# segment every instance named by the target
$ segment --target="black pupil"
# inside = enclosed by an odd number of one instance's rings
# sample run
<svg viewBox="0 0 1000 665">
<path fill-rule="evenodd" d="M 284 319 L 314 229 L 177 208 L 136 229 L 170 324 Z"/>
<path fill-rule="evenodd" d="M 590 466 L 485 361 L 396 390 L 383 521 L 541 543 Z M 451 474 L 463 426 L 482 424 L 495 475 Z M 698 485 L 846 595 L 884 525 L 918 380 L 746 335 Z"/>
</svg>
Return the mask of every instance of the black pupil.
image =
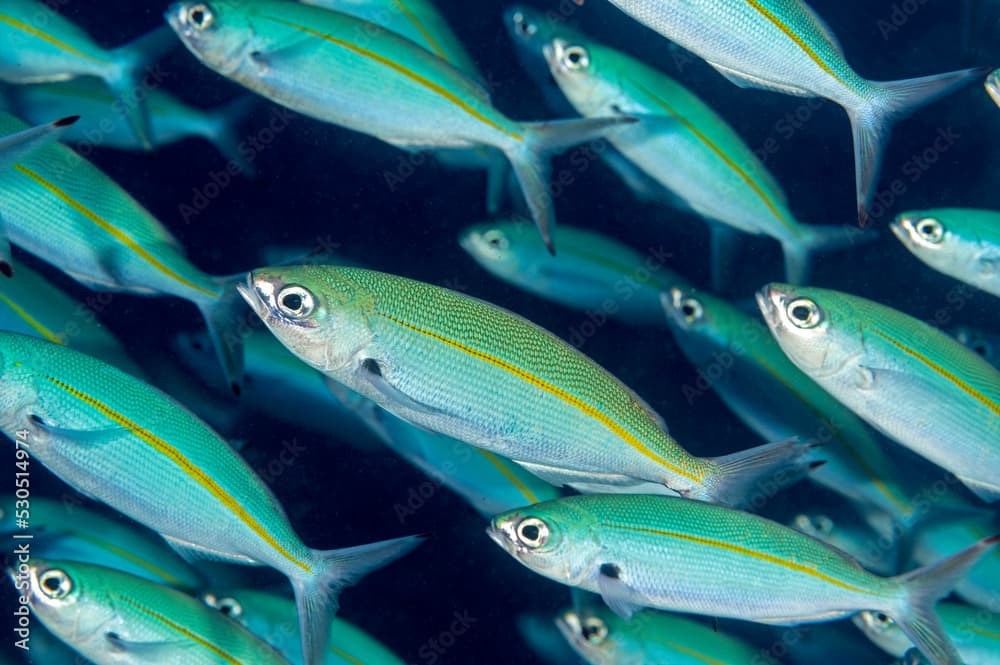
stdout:
<svg viewBox="0 0 1000 665">
<path fill-rule="evenodd" d="M 981 344 L 973 347 L 976 353 L 982 356 L 988 356 L 988 346 Z"/>
<path fill-rule="evenodd" d="M 590 639 L 599 633 L 599 627 L 596 625 L 585 625 L 583 628 L 583 635 L 586 639 Z"/>
<path fill-rule="evenodd" d="M 525 525 L 522 529 L 522 535 L 526 540 L 531 541 L 536 541 L 539 536 L 539 528 L 535 525 Z"/>
<path fill-rule="evenodd" d="M 811 313 L 809 308 L 805 306 L 799 306 L 793 308 L 792 315 L 796 320 L 806 322 L 809 318 Z"/>
<path fill-rule="evenodd" d="M 529 30 L 528 23 L 523 20 L 518 23 L 518 29 L 521 34 L 525 35 L 529 35 Z"/>
<path fill-rule="evenodd" d="M 493 247 L 499 247 L 500 245 L 500 240 L 498 237 L 494 236 L 489 239 L 489 244 Z"/>
<path fill-rule="evenodd" d="M 572 64 L 579 64 L 582 59 L 582 54 L 578 51 L 572 51 L 569 55 L 569 59 Z"/>
<path fill-rule="evenodd" d="M 233 614 L 235 608 L 232 604 L 227 602 L 220 607 L 220 611 L 227 616 Z"/>
<path fill-rule="evenodd" d="M 192 21 L 195 25 L 202 25 L 205 19 L 205 11 L 202 9 L 196 9 L 191 13 L 191 17 Z"/>
<path fill-rule="evenodd" d="M 691 303 L 687 303 L 682 306 L 682 311 L 686 317 L 692 317 L 696 314 L 696 309 Z"/>
<path fill-rule="evenodd" d="M 301 295 L 292 293 L 294 294 L 288 294 L 282 298 L 282 302 L 285 307 L 293 311 L 298 311 L 302 306 L 303 301 Z"/>
<path fill-rule="evenodd" d="M 58 591 L 61 585 L 60 581 L 57 577 L 53 576 L 48 578 L 43 582 L 43 586 L 50 592 L 54 592 Z"/>
</svg>

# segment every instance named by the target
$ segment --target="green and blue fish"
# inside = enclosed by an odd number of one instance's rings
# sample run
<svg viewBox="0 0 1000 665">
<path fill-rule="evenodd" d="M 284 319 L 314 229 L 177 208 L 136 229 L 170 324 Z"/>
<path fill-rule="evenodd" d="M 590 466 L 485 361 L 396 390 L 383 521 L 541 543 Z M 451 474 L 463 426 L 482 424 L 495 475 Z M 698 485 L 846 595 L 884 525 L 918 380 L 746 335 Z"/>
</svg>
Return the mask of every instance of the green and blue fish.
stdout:
<svg viewBox="0 0 1000 665">
<path fill-rule="evenodd" d="M 1000 500 L 1000 371 L 946 334 L 921 321 L 886 306 L 859 297 L 829 290 L 772 284 L 758 292 L 758 304 L 776 340 L 790 360 L 821 387 L 881 432 L 958 477 L 966 486 L 986 502 Z"/>
<path fill-rule="evenodd" d="M 691 498 L 732 503 L 742 503 L 761 479 L 783 469 L 793 475 L 809 466 L 802 459 L 809 448 L 790 440 L 716 458 L 693 457 L 665 431 L 661 418 L 630 389 L 571 345 L 515 314 L 454 291 L 385 273 L 358 268 L 308 265 L 253 270 L 240 292 L 275 336 L 301 360 L 402 419 L 516 461 L 555 486 L 568 485 L 593 491 L 636 491 L 680 494 Z"/>
<path fill-rule="evenodd" d="M 143 88 L 147 67 L 175 45 L 166 27 L 161 27 L 131 43 L 110 51 L 96 44 L 88 34 L 52 8 L 51 4 L 34 0 L 5 0 L 0 11 L 0 81 L 17 84 L 66 81 L 82 77 L 93 77 L 103 80 L 115 98 L 115 111 L 128 122 L 137 139 L 149 146 L 149 121 L 144 102 L 146 92 Z"/>
<path fill-rule="evenodd" d="M 630 619 L 642 607 L 773 624 L 793 624 L 835 620 L 866 610 L 880 611 L 891 617 L 935 665 L 960 665 L 962 661 L 935 614 L 934 606 L 982 556 L 993 550 L 1000 536 L 989 537 L 952 557 L 896 577 L 881 577 L 863 569 L 854 559 L 817 539 L 758 516 L 709 503 L 664 496 L 636 495 L 595 495 L 569 497 L 498 515 L 492 521 L 487 533 L 497 544 L 526 567 L 558 582 L 600 594 L 615 613 Z"/>
<path fill-rule="evenodd" d="M 60 345 L 14 333 L 0 332 L 0 429 L 12 440 L 25 441 L 32 457 L 77 490 L 108 505 L 159 533 L 179 552 L 231 563 L 269 566 L 288 576 L 296 595 L 306 665 L 319 665 L 331 614 L 336 610 L 338 589 L 411 550 L 422 541 L 416 536 L 337 550 L 322 551 L 306 547 L 290 525 L 283 510 L 267 486 L 226 442 L 186 409 L 158 390 L 100 361 Z"/>
<path fill-rule="evenodd" d="M 10 571 L 14 584 L 43 625 L 73 649 L 97 665 L 140 665 L 152 663 L 195 665 L 287 665 L 288 661 L 271 647 L 231 619 L 184 593 L 126 573 L 84 562 L 43 560 L 33 557 L 30 562 Z"/>
<path fill-rule="evenodd" d="M 1000 665 L 1000 614 L 981 608 L 977 608 L 951 602 L 939 604 L 937 609 L 944 627 L 960 653 L 965 665 Z M 855 616 L 854 622 L 870 640 L 886 652 L 897 657 L 903 657 L 913 648 L 913 644 L 894 621 L 883 613 L 867 611 Z"/>
<path fill-rule="evenodd" d="M 854 140 L 857 203 L 861 224 L 867 226 L 870 206 L 876 190 L 883 151 L 894 123 L 920 106 L 931 102 L 986 73 L 988 69 L 970 69 L 920 78 L 886 82 L 868 80 L 858 75 L 849 65 L 839 40 L 823 19 L 802 0 L 609 0 L 618 8 L 671 41 L 704 59 L 724 76 L 739 87 L 770 90 L 796 96 L 825 98 L 842 106 L 850 118 Z"/>
<path fill-rule="evenodd" d="M 908 250 L 921 261 L 935 270 L 974 286 L 1000 298 L 1000 212 L 987 210 L 958 208 L 941 208 L 906 212 L 898 216 L 891 226 L 892 231 Z"/>
<path fill-rule="evenodd" d="M 622 117 L 537 123 L 515 122 L 498 111 L 480 85 L 447 62 L 412 41 L 354 16 L 296 3 L 267 0 L 244 1 L 222 0 L 210 4 L 187 2 L 172 5 L 165 17 L 191 52 L 207 66 L 275 102 L 313 118 L 364 133 L 406 150 L 441 148 L 495 148 L 508 157 L 545 244 L 553 251 L 553 208 L 544 153 L 602 136 L 635 119 Z"/>
</svg>

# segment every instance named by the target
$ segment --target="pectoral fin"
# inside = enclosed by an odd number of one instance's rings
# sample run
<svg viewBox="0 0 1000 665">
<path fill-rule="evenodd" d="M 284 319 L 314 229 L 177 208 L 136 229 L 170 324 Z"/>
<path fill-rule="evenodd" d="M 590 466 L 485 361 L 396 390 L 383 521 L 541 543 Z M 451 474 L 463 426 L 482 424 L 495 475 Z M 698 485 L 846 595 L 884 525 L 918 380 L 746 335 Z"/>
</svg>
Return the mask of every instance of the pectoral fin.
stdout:
<svg viewBox="0 0 1000 665">
<path fill-rule="evenodd" d="M 179 640 L 175 641 L 146 642 L 130 641 L 113 632 L 109 632 L 104 635 L 111 652 L 119 654 L 129 654 L 134 662 L 176 662 L 182 651 L 198 645 L 192 640 L 183 641 Z"/>
<path fill-rule="evenodd" d="M 165 541 L 187 562 L 194 564 L 200 561 L 215 561 L 245 565 L 259 566 L 263 565 L 251 558 L 244 555 L 235 555 L 214 550 L 171 536 L 161 534 Z"/>
<path fill-rule="evenodd" d="M 709 64 L 732 83 L 741 88 L 757 89 L 804 97 L 812 97 L 816 95 L 804 89 L 778 84 L 745 74 L 724 66 L 715 63 L 709 62 Z"/>
<path fill-rule="evenodd" d="M 607 605 L 613 612 L 627 620 L 631 618 L 634 613 L 642 609 L 642 605 L 638 604 L 634 600 L 636 593 L 621 580 L 621 568 L 615 563 L 602 563 L 599 570 L 598 583 L 600 594 Z"/>
<path fill-rule="evenodd" d="M 375 359 L 367 358 L 360 363 L 359 375 L 365 380 L 385 398 L 394 404 L 408 410 L 427 415 L 448 415 L 439 409 L 422 403 L 416 400 L 389 383 L 383 375 L 381 367 Z"/>
<path fill-rule="evenodd" d="M 32 414 L 29 417 L 34 426 L 51 437 L 81 445 L 89 446 L 99 444 L 109 443 L 130 433 L 130 429 L 123 427 L 114 427 L 102 429 L 85 430 L 59 427 L 48 423 L 38 415 Z"/>
</svg>

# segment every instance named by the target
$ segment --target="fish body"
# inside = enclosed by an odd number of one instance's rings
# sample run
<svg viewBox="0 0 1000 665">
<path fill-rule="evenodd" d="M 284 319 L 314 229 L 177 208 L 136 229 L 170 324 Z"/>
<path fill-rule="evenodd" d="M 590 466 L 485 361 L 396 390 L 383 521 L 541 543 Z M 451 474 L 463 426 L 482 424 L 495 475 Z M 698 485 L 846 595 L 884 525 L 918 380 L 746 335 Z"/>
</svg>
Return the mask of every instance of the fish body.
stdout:
<svg viewBox="0 0 1000 665">
<path fill-rule="evenodd" d="M 28 533 L 32 534 L 32 554 L 48 560 L 59 559 L 89 562 L 142 577 L 159 584 L 185 590 L 198 590 L 204 581 L 197 571 L 174 552 L 156 534 L 136 525 L 109 518 L 84 506 L 82 501 L 74 498 L 59 501 L 32 495 L 29 505 L 11 496 L 0 498 L 0 503 L 4 508 L 0 524 L 0 531 L 11 534 L 21 531 L 15 522 L 19 509 L 30 515 Z"/>
<path fill-rule="evenodd" d="M 969 488 L 985 501 L 1000 500 L 1000 373 L 982 358 L 942 332 L 921 321 L 883 305 L 862 298 L 830 290 L 771 284 L 758 293 L 758 302 L 771 331 L 789 359 L 807 375 L 871 425 L 914 452 L 956 475 Z"/>
<path fill-rule="evenodd" d="M 603 117 L 624 114 L 640 118 L 641 122 L 609 136 L 609 141 L 628 159 L 662 186 L 678 195 L 690 209 L 715 224 L 721 224 L 744 233 L 769 236 L 781 243 L 785 254 L 787 279 L 799 283 L 807 279 L 809 252 L 824 247 L 846 246 L 862 235 L 845 229 L 801 225 L 789 207 L 783 190 L 743 139 L 713 109 L 679 83 L 626 54 L 584 37 L 556 37 L 542 46 L 552 76 L 579 113 L 586 117 Z"/>
<path fill-rule="evenodd" d="M 875 508 L 888 515 L 898 524 L 906 525 L 913 515 L 910 497 L 916 489 L 899 473 L 897 464 L 888 455 L 878 437 L 859 417 L 795 366 L 786 356 L 762 320 L 747 314 L 722 299 L 705 292 L 674 289 L 663 300 L 667 320 L 682 351 L 701 373 L 711 387 L 745 424 L 766 440 L 781 440 L 796 436 L 823 443 L 820 455 L 827 463 L 810 473 L 809 478 L 869 508 Z M 695 400 L 700 393 L 696 387 L 689 387 L 688 400 Z"/>
<path fill-rule="evenodd" d="M 865 226 L 877 185 L 882 153 L 894 121 L 986 73 L 984 69 L 972 69 L 921 78 L 888 82 L 870 81 L 857 74 L 848 63 L 838 39 L 828 25 L 802 0 L 611 0 L 612 4 L 673 42 L 704 59 L 727 78 L 740 87 L 764 89 L 797 96 L 826 98 L 843 107 L 851 119 L 854 141 L 857 201 L 860 219 Z"/>
<path fill-rule="evenodd" d="M 55 143 L 39 148 L 8 170 L 0 180 L 0 229 L 11 243 L 55 266 L 89 288 L 143 295 L 170 295 L 188 300 L 198 307 L 206 319 L 216 347 L 231 382 L 237 385 L 242 375 L 240 337 L 226 332 L 234 329 L 240 305 L 231 284 L 203 273 L 186 258 L 178 242 L 154 216 L 103 172 L 68 147 Z M 24 130 L 24 122 L 0 111 L 0 134 Z"/>
<path fill-rule="evenodd" d="M 717 505 L 663 496 L 639 495 L 596 495 L 568 497 L 495 516 L 488 530 L 490 537 L 513 557 L 532 570 L 559 582 L 601 594 L 610 609 L 629 619 L 641 607 L 776 624 L 829 621 L 867 609 L 888 613 L 937 665 L 958 665 L 961 661 L 934 615 L 933 606 L 976 561 L 993 548 L 1000 537 L 987 539 L 956 556 L 899 577 L 883 578 L 867 571 L 847 555 L 807 535 L 758 516 Z"/>
<path fill-rule="evenodd" d="M 271 566 L 289 577 L 297 596 L 305 654 L 325 644 L 325 630 L 336 603 L 336 589 L 413 548 L 420 540 L 407 538 L 340 550 L 321 551 L 307 548 L 295 533 L 270 490 L 235 451 L 200 420 L 160 391 L 102 362 L 62 346 L 14 333 L 0 333 L 0 429 L 12 440 L 27 440 L 31 456 L 81 493 L 102 501 L 160 534 L 178 550 L 232 563 Z M 309 665 L 320 662 L 306 658 Z"/>
<path fill-rule="evenodd" d="M 694 498 L 739 502 L 760 477 L 781 468 L 798 469 L 805 447 L 789 441 L 720 458 L 701 458 L 688 454 L 663 428 L 662 419 L 617 379 L 564 341 L 520 317 L 482 301 L 443 288 L 376 271 L 338 266 L 300 266 L 257 270 L 250 274 L 240 292 L 279 340 L 306 363 L 405 420 L 516 461 L 552 484 L 597 485 L 603 489 L 643 484 Z"/>
<path fill-rule="evenodd" d="M 79 653 L 97 665 L 137 665 L 149 663 L 181 663 L 193 665 L 287 665 L 287 661 L 270 647 L 235 622 L 184 593 L 123 572 L 87 563 L 71 561 L 49 561 L 33 558 L 22 577 L 21 572 L 11 573 L 16 586 L 23 590 L 34 615 L 52 632 Z"/>
<path fill-rule="evenodd" d="M 1000 615 L 988 610 L 946 601 L 938 606 L 938 611 L 945 629 L 954 642 L 966 665 L 1000 665 Z M 854 622 L 870 640 L 892 656 L 902 657 L 913 648 L 913 644 L 892 620 L 883 614 L 866 611 L 854 617 Z"/>
<path fill-rule="evenodd" d="M 302 665 L 301 647 L 299 642 L 298 625 L 294 618 L 294 604 L 291 600 L 275 594 L 249 589 L 239 589 L 206 594 L 202 597 L 206 603 L 240 624 L 284 655 L 292 665 Z M 329 639 L 321 665 L 404 665 L 402 661 L 385 646 L 373 637 L 356 626 L 335 616 L 331 622 Z"/>
<path fill-rule="evenodd" d="M 1000 298 L 1000 212 L 986 210 L 953 208 L 927 210 L 906 212 L 897 217 L 891 226 L 892 231 L 908 250 L 924 263 L 934 269 L 976 287 Z"/>
<path fill-rule="evenodd" d="M 524 223 L 496 221 L 471 227 L 462 232 L 458 243 L 476 262 L 496 277 L 530 293 L 577 310 L 603 312 L 631 324 L 664 326 L 659 304 L 661 292 L 675 286 L 686 287 L 688 282 L 665 266 L 670 253 L 665 247 L 653 247 L 645 255 L 609 237 L 593 232 L 564 225 L 560 226 L 560 248 L 557 256 L 550 255 L 537 243 L 532 229 Z"/>
</svg>

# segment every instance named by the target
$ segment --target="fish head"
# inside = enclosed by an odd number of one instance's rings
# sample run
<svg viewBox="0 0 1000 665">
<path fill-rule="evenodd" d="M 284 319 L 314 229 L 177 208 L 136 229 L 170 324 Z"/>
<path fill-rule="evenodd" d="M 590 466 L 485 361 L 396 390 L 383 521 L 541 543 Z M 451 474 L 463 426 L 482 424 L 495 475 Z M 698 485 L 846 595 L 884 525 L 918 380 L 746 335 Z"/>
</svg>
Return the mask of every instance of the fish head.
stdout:
<svg viewBox="0 0 1000 665">
<path fill-rule="evenodd" d="M 252 3 L 241 3 L 230 0 L 212 0 L 212 2 L 179 2 L 170 6 L 165 14 L 165 19 L 187 48 L 202 62 L 224 75 L 230 75 L 238 69 L 256 52 L 266 51 L 269 45 L 260 32 L 254 29 L 252 14 Z"/>
<path fill-rule="evenodd" d="M 519 257 L 523 256 L 535 246 L 531 243 L 538 243 L 537 236 L 531 223 L 498 222 L 477 225 L 464 230 L 459 238 L 459 244 L 476 262 L 494 274 L 507 275 L 517 275 L 520 265 Z M 547 253 L 543 247 L 542 252 Z"/>
<path fill-rule="evenodd" d="M 938 270 L 947 271 L 962 267 L 957 264 L 967 259 L 959 249 L 960 242 L 955 230 L 959 223 L 955 218 L 961 215 L 958 210 L 939 210 L 913 211 L 902 213 L 891 223 L 890 227 L 893 233 L 908 250 L 922 261 Z"/>
<path fill-rule="evenodd" d="M 495 516 L 487 530 L 489 537 L 509 554 L 534 572 L 565 584 L 578 585 L 588 576 L 592 567 L 588 564 L 600 551 L 599 544 L 585 535 L 589 533 L 592 517 L 558 501 L 549 501 Z"/>
<path fill-rule="evenodd" d="M 911 645 L 908 639 L 902 632 L 893 619 L 883 612 L 877 611 L 862 611 L 854 616 L 851 621 L 874 643 L 882 648 L 898 653 L 906 651 Z"/>
<path fill-rule="evenodd" d="M 361 350 L 371 342 L 373 335 L 368 322 L 366 303 L 370 302 L 370 294 L 334 266 L 301 265 L 258 269 L 248 274 L 246 282 L 238 286 L 241 295 L 280 342 L 303 361 L 320 371 L 334 373 L 348 366 Z"/>
<path fill-rule="evenodd" d="M 114 630 L 115 613 L 109 603 L 101 602 L 102 593 L 87 588 L 93 576 L 82 573 L 80 569 L 88 567 L 74 562 L 49 562 L 33 557 L 29 564 L 9 572 L 20 591 L 26 576 L 28 585 L 26 596 L 32 611 L 51 632 L 83 653 L 94 652 L 86 646 L 91 643 L 99 648 L 106 639 L 106 633 Z"/>
<path fill-rule="evenodd" d="M 596 665 L 642 665 L 642 654 L 637 653 L 630 658 L 623 642 L 618 639 L 615 617 L 599 608 L 582 607 L 562 612 L 556 619 L 557 628 L 573 649 L 587 662 Z"/>
<path fill-rule="evenodd" d="M 545 44 L 558 37 L 575 40 L 579 34 L 569 26 L 568 20 L 570 16 L 563 12 L 544 12 L 525 5 L 515 5 L 508 8 L 504 13 L 504 24 L 511 38 L 517 46 L 541 57 Z"/>
<path fill-rule="evenodd" d="M 864 355 L 863 319 L 855 313 L 850 299 L 834 291 L 775 283 L 767 285 L 757 293 L 757 303 L 771 332 L 788 358 L 804 372 L 814 379 L 827 377 L 854 369 L 855 361 Z"/>
<path fill-rule="evenodd" d="M 582 115 L 594 115 L 608 113 L 614 105 L 614 101 L 620 97 L 619 89 L 602 75 L 599 58 L 606 52 L 591 43 L 578 39 L 569 39 L 557 37 L 543 45 L 543 52 L 551 74 L 562 91 Z"/>
<path fill-rule="evenodd" d="M 717 329 L 717 311 L 713 306 L 716 299 L 692 289 L 673 287 L 661 294 L 661 304 L 667 317 L 668 324 L 676 330 L 702 337 L 713 336 L 713 331 Z"/>
</svg>

